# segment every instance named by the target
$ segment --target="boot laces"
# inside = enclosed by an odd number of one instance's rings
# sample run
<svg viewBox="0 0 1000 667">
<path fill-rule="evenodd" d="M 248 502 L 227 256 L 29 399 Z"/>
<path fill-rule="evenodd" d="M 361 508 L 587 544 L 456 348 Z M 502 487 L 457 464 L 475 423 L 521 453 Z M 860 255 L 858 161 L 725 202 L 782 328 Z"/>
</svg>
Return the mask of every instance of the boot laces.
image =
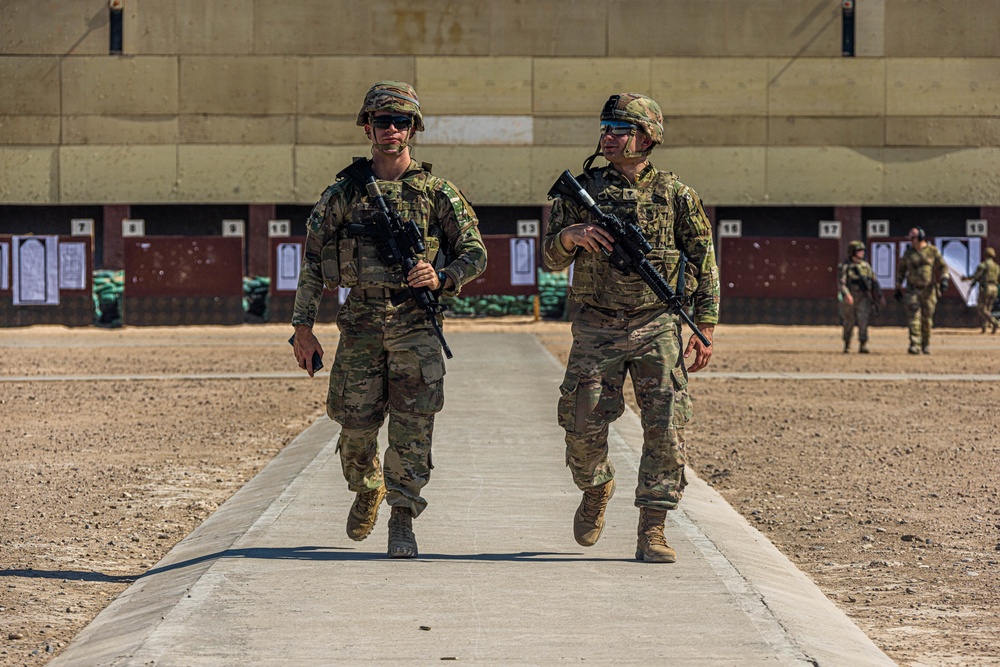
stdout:
<svg viewBox="0 0 1000 667">
<path fill-rule="evenodd" d="M 376 506 L 376 502 L 379 497 L 379 492 L 378 488 L 373 490 L 361 493 L 358 498 L 358 505 L 360 512 L 366 515 L 370 515 L 374 510 Z"/>
<path fill-rule="evenodd" d="M 389 526 L 388 525 L 390 538 L 396 540 L 408 540 L 412 538 L 412 531 L 405 517 L 400 514 L 394 514 L 390 517 Z"/>
<path fill-rule="evenodd" d="M 604 486 L 598 489 L 585 491 L 583 501 L 583 506 L 581 512 L 581 516 L 586 520 L 591 523 L 595 522 L 606 505 Z"/>
</svg>

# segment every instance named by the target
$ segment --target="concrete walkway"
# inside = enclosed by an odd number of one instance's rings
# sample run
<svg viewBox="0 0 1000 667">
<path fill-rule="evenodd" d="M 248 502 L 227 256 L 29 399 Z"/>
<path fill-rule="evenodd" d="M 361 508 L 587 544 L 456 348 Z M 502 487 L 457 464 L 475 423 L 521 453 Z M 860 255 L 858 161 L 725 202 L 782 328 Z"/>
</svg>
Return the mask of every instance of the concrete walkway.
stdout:
<svg viewBox="0 0 1000 667">
<path fill-rule="evenodd" d="M 562 367 L 528 334 L 455 334 L 448 337 L 456 358 L 448 363 L 446 408 L 436 423 L 433 479 L 424 492 L 431 505 L 415 523 L 421 556 L 412 562 L 385 559 L 387 507 L 371 537 L 359 544 L 348 540 L 343 527 L 352 496 L 345 488 L 335 447 L 338 426 L 324 418 L 305 431 L 220 509 L 102 612 L 51 665 L 217 666 L 221 665 L 438 664 L 445 659 L 468 663 L 546 665 L 564 661 L 606 665 L 665 663 L 677 665 L 890 665 L 894 664 L 762 535 L 693 474 L 680 510 L 671 513 L 666 535 L 680 556 L 673 565 L 642 564 L 633 560 L 637 514 L 631 498 L 642 437 L 637 417 L 629 412 L 614 425 L 611 449 L 620 480 L 600 543 L 586 550 L 572 540 L 572 518 L 580 497 L 564 464 L 563 435 L 554 418 Z M 317 394 L 325 393 L 325 380 L 315 379 Z"/>
</svg>

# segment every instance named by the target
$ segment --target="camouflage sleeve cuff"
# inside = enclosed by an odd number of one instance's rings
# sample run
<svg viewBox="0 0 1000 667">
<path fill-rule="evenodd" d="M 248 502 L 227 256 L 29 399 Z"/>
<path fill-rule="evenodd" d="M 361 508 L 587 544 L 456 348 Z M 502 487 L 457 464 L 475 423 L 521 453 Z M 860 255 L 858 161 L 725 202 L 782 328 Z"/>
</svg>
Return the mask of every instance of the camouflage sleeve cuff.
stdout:
<svg viewBox="0 0 1000 667">
<path fill-rule="evenodd" d="M 546 264 L 550 269 L 559 270 L 567 268 L 576 259 L 576 250 L 567 251 L 563 246 L 559 238 L 560 234 L 557 232 L 546 236 L 543 240 L 543 256 Z"/>
</svg>

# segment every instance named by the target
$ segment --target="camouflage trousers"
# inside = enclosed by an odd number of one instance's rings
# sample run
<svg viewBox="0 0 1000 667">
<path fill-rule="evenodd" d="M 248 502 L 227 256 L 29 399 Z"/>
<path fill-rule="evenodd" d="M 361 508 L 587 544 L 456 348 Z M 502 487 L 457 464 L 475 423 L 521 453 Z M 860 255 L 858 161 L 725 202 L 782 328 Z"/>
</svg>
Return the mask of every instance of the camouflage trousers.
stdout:
<svg viewBox="0 0 1000 667">
<path fill-rule="evenodd" d="M 685 486 L 684 428 L 691 415 L 691 405 L 687 389 L 687 375 L 682 361 L 681 333 L 678 318 L 661 309 L 638 311 L 606 311 L 584 306 L 572 324 L 573 342 L 558 404 L 558 421 L 566 432 L 566 461 L 576 485 L 583 490 L 604 484 L 614 478 L 615 472 L 609 458 L 609 424 L 624 414 L 623 390 L 626 374 L 630 375 L 641 415 L 644 439 L 635 494 L 635 506 L 674 510 L 680 500 Z"/>
<path fill-rule="evenodd" d="M 385 485 L 388 505 L 409 508 L 415 518 L 428 505 L 420 491 L 428 483 L 432 467 L 431 451 L 434 415 L 443 408 L 443 379 L 445 370 L 441 347 L 424 316 L 411 300 L 396 308 L 384 297 L 365 298 L 360 290 L 354 288 L 336 320 L 341 334 L 330 376 L 327 410 L 329 417 L 342 426 L 338 445 L 344 476 L 351 491 L 358 493 Z M 381 470 L 378 465 L 378 434 L 388 414 L 388 445 Z"/>
<path fill-rule="evenodd" d="M 908 325 L 910 346 L 926 347 L 929 343 L 933 326 L 933 319 L 938 297 L 937 287 L 933 284 L 923 288 L 908 287 L 904 296 L 904 305 Z"/>
<path fill-rule="evenodd" d="M 872 302 L 867 293 L 852 293 L 854 304 L 841 303 L 841 311 L 843 327 L 843 339 L 846 344 L 851 341 L 854 327 L 857 327 L 859 341 L 863 343 L 868 340 L 868 332 L 872 307 Z"/>
<path fill-rule="evenodd" d="M 981 327 L 985 330 L 989 326 L 996 327 L 1000 326 L 997 320 L 992 314 L 993 303 L 997 300 L 998 293 L 998 289 L 997 285 L 987 285 L 984 289 L 981 283 L 977 301 L 977 314 L 980 320 Z"/>
</svg>

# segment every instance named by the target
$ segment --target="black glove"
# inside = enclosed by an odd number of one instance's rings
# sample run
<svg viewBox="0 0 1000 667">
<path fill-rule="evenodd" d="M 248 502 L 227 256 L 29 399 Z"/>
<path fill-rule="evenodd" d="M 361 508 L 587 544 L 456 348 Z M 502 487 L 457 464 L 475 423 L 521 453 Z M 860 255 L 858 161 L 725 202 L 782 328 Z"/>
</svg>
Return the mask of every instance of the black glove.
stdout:
<svg viewBox="0 0 1000 667">
<path fill-rule="evenodd" d="M 941 280 L 940 285 L 940 291 L 942 294 L 946 292 L 950 285 L 950 280 L 948 276 L 944 276 Z"/>
<path fill-rule="evenodd" d="M 894 292 L 894 298 L 897 302 L 901 302 L 903 297 L 903 293 L 901 288 L 896 288 Z"/>
</svg>

